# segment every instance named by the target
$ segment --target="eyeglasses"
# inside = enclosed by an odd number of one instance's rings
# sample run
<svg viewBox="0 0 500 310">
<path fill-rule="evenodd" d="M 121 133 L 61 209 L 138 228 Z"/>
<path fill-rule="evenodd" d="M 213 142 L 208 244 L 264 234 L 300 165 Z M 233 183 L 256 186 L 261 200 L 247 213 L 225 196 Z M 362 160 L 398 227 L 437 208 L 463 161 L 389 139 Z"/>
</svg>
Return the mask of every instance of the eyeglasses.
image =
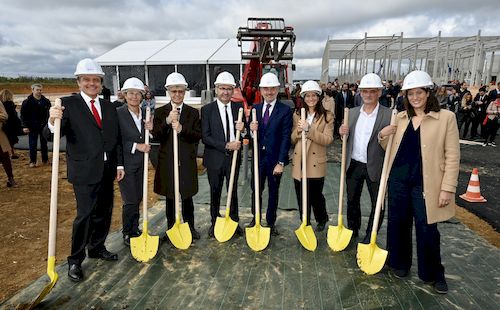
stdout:
<svg viewBox="0 0 500 310">
<path fill-rule="evenodd" d="M 218 86 L 218 90 L 222 92 L 232 92 L 234 89 L 233 88 L 219 87 Z"/>
<path fill-rule="evenodd" d="M 169 90 L 170 93 L 175 94 L 184 94 L 186 90 Z"/>
</svg>

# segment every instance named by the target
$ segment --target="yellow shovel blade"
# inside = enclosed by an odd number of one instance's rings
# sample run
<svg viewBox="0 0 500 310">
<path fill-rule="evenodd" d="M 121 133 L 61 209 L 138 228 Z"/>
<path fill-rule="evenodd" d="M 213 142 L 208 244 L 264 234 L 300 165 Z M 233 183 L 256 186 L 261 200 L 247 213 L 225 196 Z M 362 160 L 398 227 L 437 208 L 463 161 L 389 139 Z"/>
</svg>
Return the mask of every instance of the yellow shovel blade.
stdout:
<svg viewBox="0 0 500 310">
<path fill-rule="evenodd" d="M 327 236 L 327 240 L 328 244 L 333 251 L 341 251 L 345 249 L 348 245 L 352 237 L 353 231 L 348 229 L 341 224 L 337 226 L 329 226 Z"/>
<path fill-rule="evenodd" d="M 311 225 L 307 225 L 301 224 L 299 228 L 295 231 L 295 233 L 298 239 L 304 248 L 310 251 L 315 251 L 315 250 L 317 246 L 317 240 Z"/>
<path fill-rule="evenodd" d="M 147 232 L 143 232 L 140 236 L 136 237 L 130 239 L 130 246 L 132 255 L 137 261 L 142 262 L 147 262 L 151 259 L 155 257 L 157 253 L 159 245 L 159 236 L 150 236 Z"/>
<path fill-rule="evenodd" d="M 254 227 L 246 227 L 246 240 L 248 245 L 251 249 L 255 251 L 259 251 L 263 250 L 268 246 L 270 239 L 270 227 L 263 227 L 259 225 L 255 225 Z"/>
<path fill-rule="evenodd" d="M 358 265 L 362 271 L 369 275 L 377 274 L 383 267 L 387 258 L 388 251 L 382 249 L 377 246 L 373 237 L 372 241 L 368 244 L 359 243 L 357 251 L 357 261 Z"/>
<path fill-rule="evenodd" d="M 238 223 L 234 221 L 229 217 L 217 217 L 214 229 L 214 234 L 216 239 L 220 242 L 225 242 L 231 239 L 235 232 L 238 226 Z"/>
<path fill-rule="evenodd" d="M 58 279 L 58 275 L 55 270 L 55 260 L 56 262 L 55 256 L 50 256 L 48 259 L 47 273 L 50 279 L 50 283 L 47 284 L 34 301 L 30 304 L 29 309 L 33 309 L 35 307 L 48 295 L 55 285 Z"/>
<path fill-rule="evenodd" d="M 192 235 L 188 223 L 180 223 L 176 222 L 168 231 L 167 229 L 167 235 L 172 243 L 176 248 L 184 250 L 189 248 L 192 242 Z"/>
</svg>

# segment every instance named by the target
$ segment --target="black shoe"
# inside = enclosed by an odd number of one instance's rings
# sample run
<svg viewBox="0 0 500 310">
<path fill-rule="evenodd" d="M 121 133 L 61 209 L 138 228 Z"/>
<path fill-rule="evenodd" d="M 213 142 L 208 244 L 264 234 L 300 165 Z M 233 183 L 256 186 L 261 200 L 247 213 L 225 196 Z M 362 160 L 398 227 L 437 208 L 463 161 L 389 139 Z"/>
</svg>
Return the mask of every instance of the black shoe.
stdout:
<svg viewBox="0 0 500 310">
<path fill-rule="evenodd" d="M 191 229 L 192 239 L 196 240 L 200 239 L 200 234 L 193 228 Z"/>
<path fill-rule="evenodd" d="M 100 253 L 89 253 L 89 258 L 97 258 L 102 259 L 108 261 L 117 261 L 118 259 L 118 255 L 115 253 L 110 252 L 106 249 L 104 249 L 99 252 Z"/>
<path fill-rule="evenodd" d="M 211 225 L 208 232 L 208 236 L 209 238 L 213 238 L 215 237 L 214 232 L 214 225 Z"/>
<path fill-rule="evenodd" d="M 11 157 L 11 159 L 19 159 L 19 155 L 15 154 L 14 153 Z"/>
<path fill-rule="evenodd" d="M 316 227 L 315 231 L 318 232 L 322 232 L 325 228 L 326 222 L 324 223 L 318 223 L 318 225 Z"/>
<path fill-rule="evenodd" d="M 273 236 L 278 236 L 280 235 L 276 227 L 277 226 L 272 225 L 274 226 L 269 227 L 271 228 L 271 230 L 270 234 Z"/>
<path fill-rule="evenodd" d="M 137 230 L 129 234 L 131 238 L 138 237 L 142 234 L 142 231 L 141 230 Z"/>
<path fill-rule="evenodd" d="M 246 225 L 246 227 L 254 227 L 255 225 L 255 219 L 252 219 L 251 222 Z"/>
<path fill-rule="evenodd" d="M 356 238 L 360 235 L 359 234 L 358 230 L 353 230 L 352 238 Z"/>
<path fill-rule="evenodd" d="M 80 282 L 82 281 L 84 277 L 82 269 L 80 265 L 76 264 L 70 264 L 69 266 L 68 275 L 71 281 L 72 280 L 74 282 Z"/>
<path fill-rule="evenodd" d="M 236 229 L 235 234 L 238 236 L 243 236 L 244 234 L 244 232 L 242 228 L 238 225 Z"/>
<path fill-rule="evenodd" d="M 447 294 L 448 292 L 448 287 L 446 282 L 443 278 L 443 280 L 439 280 L 435 282 L 433 286 L 434 286 L 435 291 L 440 294 Z"/>
<path fill-rule="evenodd" d="M 406 278 L 409 274 L 409 270 L 399 269 L 392 269 L 392 274 L 397 278 L 402 279 Z"/>
<path fill-rule="evenodd" d="M 15 182 L 14 178 L 8 178 L 7 185 L 7 187 L 17 187 L 17 183 Z"/>
</svg>

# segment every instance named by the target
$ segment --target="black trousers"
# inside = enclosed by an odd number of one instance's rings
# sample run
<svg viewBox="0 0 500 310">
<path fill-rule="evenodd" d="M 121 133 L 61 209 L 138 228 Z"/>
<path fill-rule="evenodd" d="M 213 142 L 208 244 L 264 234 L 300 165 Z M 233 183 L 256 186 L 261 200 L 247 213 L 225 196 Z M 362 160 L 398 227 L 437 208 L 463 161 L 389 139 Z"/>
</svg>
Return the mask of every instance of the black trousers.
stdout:
<svg viewBox="0 0 500 310">
<path fill-rule="evenodd" d="M 414 185 L 399 181 L 390 181 L 388 183 L 388 218 L 387 245 L 389 254 L 388 259 L 388 265 L 393 268 L 401 270 L 409 270 L 412 263 L 412 234 L 413 218 L 415 223 L 418 264 L 418 274 L 420 279 L 426 282 L 444 280 L 444 268 L 441 263 L 440 250 L 440 235 L 436 223 L 432 224 L 427 224 L 427 220 L 425 202 L 423 195 L 423 189 L 421 185 Z"/>
<path fill-rule="evenodd" d="M 13 173 L 11 160 L 9 152 L 3 150 L 0 145 L 0 163 L 2 164 L 3 168 L 5 171 L 8 178 L 13 178 Z"/>
<path fill-rule="evenodd" d="M 269 163 L 269 161 L 262 154 L 266 152 L 261 152 L 260 155 L 262 159 L 259 164 L 259 201 L 260 209 L 262 209 L 262 195 L 267 179 L 268 187 L 268 205 L 266 213 L 266 221 L 269 226 L 274 226 L 277 218 L 277 208 L 279 200 L 279 188 L 282 175 L 273 175 L 273 172 L 275 165 Z M 255 196 L 254 179 L 254 175 L 252 172 L 252 184 L 251 186 L 253 191 L 252 194 L 252 213 L 255 217 Z M 252 166 L 253 168 L 253 161 Z"/>
<path fill-rule="evenodd" d="M 496 139 L 497 132 L 500 126 L 497 119 L 491 120 L 489 119 L 485 126 L 485 142 L 488 143 L 495 142 L 495 137 Z"/>
<path fill-rule="evenodd" d="M 379 180 L 375 181 L 370 180 L 367 170 L 366 164 L 359 162 L 355 160 L 351 160 L 349 168 L 346 174 L 347 205 L 347 216 L 348 228 L 354 231 L 358 231 L 361 226 L 361 215 L 360 200 L 364 182 L 366 182 L 371 200 L 371 209 L 368 224 L 366 230 L 366 235 L 370 236 L 374 219 L 378 189 L 380 184 Z M 379 230 L 384 218 L 384 210 L 382 210 L 378 225 L 378 230 Z"/>
<path fill-rule="evenodd" d="M 48 152 L 47 141 L 43 135 L 42 133 L 42 129 L 31 129 L 30 127 L 30 132 L 28 133 L 29 143 L 29 148 L 30 162 L 32 163 L 36 163 L 37 161 L 37 149 L 38 139 L 40 140 L 40 144 L 42 160 L 44 163 L 48 161 Z"/>
<path fill-rule="evenodd" d="M 141 200 L 142 202 L 143 188 L 143 165 L 134 169 L 127 169 L 125 176 L 119 183 L 120 190 L 123 203 L 122 212 L 122 220 L 123 234 L 128 234 L 137 233 L 139 230 L 139 219 L 140 215 L 139 210 Z"/>
<path fill-rule="evenodd" d="M 320 178 L 307 178 L 307 225 L 311 225 L 311 209 L 313 210 L 314 216 L 318 224 L 322 224 L 328 222 L 328 215 L 326 209 L 326 202 L 323 193 L 322 193 L 324 185 L 324 177 Z M 302 216 L 303 212 L 302 207 L 302 181 L 294 179 L 295 190 L 299 209 L 300 220 L 302 221 Z"/>
<path fill-rule="evenodd" d="M 207 172 L 210 189 L 210 206 L 211 222 L 214 226 L 217 217 L 221 216 L 220 213 L 220 201 L 224 180 L 226 180 L 226 190 L 228 190 L 230 177 L 232 156 L 226 155 L 221 169 L 211 169 L 207 168 Z M 238 208 L 237 183 L 239 171 L 239 163 L 236 167 L 233 186 L 230 209 L 230 218 L 237 223 L 239 221 Z"/>
<path fill-rule="evenodd" d="M 111 221 L 114 193 L 114 180 L 116 173 L 115 168 L 105 163 L 103 174 L 101 181 L 95 184 L 73 185 L 75 195 L 77 204 L 77 214 L 73 224 L 71 254 L 68 258 L 69 264 L 81 264 L 86 256 L 85 249 L 87 246 L 89 254 L 96 254 L 105 249 L 104 243 L 107 237 L 109 230 Z"/>
<path fill-rule="evenodd" d="M 190 198 L 182 199 L 182 217 L 184 221 L 188 223 L 192 231 L 194 228 L 194 205 L 192 197 L 188 197 Z M 170 229 L 175 223 L 175 210 L 174 199 L 166 198 L 166 213 L 168 229 Z"/>
</svg>

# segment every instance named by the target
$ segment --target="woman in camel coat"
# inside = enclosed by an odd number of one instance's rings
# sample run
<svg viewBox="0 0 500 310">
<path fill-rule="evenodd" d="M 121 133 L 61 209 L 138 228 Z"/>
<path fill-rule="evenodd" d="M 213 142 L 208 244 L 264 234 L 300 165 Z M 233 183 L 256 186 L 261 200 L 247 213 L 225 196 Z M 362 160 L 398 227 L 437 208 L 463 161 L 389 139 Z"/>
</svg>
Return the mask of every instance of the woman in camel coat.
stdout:
<svg viewBox="0 0 500 310">
<path fill-rule="evenodd" d="M 2 102 L 0 100 L 0 161 L 6 173 L 8 179 L 7 182 L 7 187 L 11 187 L 16 186 L 16 181 L 15 183 L 12 170 L 12 166 L 10 158 L 11 147 L 7 136 L 3 128 L 8 118 L 8 115 Z"/>
<path fill-rule="evenodd" d="M 453 112 L 440 108 L 437 100 L 430 88 L 433 84 L 429 75 L 422 71 L 412 71 L 405 79 L 402 90 L 406 91 L 405 105 L 407 109 L 396 116 L 396 126 L 388 126 L 381 130 L 379 137 L 382 147 L 386 148 L 389 135 L 394 134 L 392 147 L 389 151 L 389 164 L 390 172 L 388 180 L 388 212 L 387 247 L 389 252 L 388 263 L 396 277 L 401 278 L 408 276 L 412 260 L 412 226 L 415 221 L 418 264 L 418 275 L 421 280 L 434 286 L 435 291 L 442 294 L 447 293 L 448 289 L 440 256 L 440 236 L 437 223 L 447 220 L 455 214 L 455 204 L 454 200 L 459 170 L 460 149 L 457 124 Z"/>
<path fill-rule="evenodd" d="M 324 196 L 322 192 L 324 184 L 324 179 L 327 169 L 327 159 L 326 150 L 327 146 L 333 142 L 333 114 L 325 109 L 321 103 L 321 89 L 317 83 L 313 81 L 307 81 L 302 88 L 301 95 L 304 99 L 306 111 L 306 121 L 302 122 L 300 118 L 300 109 L 297 109 L 293 116 L 293 127 L 291 137 L 291 142 L 295 145 L 292 163 L 292 175 L 294 179 L 295 187 L 301 218 L 302 220 L 301 180 L 302 174 L 301 165 L 302 147 L 301 149 L 302 130 L 306 132 L 307 165 L 306 170 L 307 174 L 308 222 L 310 226 L 310 212 L 312 207 L 318 225 L 315 231 L 322 231 L 325 227 L 328 217 L 326 210 L 326 204 Z"/>
</svg>

